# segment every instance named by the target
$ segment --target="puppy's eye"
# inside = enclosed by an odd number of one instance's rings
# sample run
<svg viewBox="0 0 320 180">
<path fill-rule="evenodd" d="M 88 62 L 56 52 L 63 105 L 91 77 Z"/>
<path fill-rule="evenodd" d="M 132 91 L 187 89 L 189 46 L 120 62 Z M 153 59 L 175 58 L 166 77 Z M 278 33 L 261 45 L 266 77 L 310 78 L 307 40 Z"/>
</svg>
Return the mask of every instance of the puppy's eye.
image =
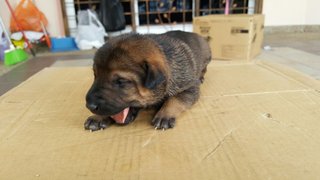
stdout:
<svg viewBox="0 0 320 180">
<path fill-rule="evenodd" d="M 127 79 L 122 78 L 118 78 L 114 80 L 113 83 L 115 86 L 123 88 L 124 87 L 132 83 L 131 82 L 131 81 Z"/>
</svg>

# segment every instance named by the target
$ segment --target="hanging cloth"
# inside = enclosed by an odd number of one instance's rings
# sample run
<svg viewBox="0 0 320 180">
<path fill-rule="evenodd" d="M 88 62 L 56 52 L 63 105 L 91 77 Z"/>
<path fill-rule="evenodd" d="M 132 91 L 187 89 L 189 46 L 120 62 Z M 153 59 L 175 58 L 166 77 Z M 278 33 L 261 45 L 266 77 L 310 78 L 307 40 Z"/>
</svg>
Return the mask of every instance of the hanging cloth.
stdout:
<svg viewBox="0 0 320 180">
<path fill-rule="evenodd" d="M 100 7 L 100 12 L 99 17 L 100 15 L 100 20 L 105 28 L 107 32 L 117 31 L 125 29 L 126 24 L 124 14 L 123 8 L 121 2 L 118 0 L 101 0 Z"/>
</svg>

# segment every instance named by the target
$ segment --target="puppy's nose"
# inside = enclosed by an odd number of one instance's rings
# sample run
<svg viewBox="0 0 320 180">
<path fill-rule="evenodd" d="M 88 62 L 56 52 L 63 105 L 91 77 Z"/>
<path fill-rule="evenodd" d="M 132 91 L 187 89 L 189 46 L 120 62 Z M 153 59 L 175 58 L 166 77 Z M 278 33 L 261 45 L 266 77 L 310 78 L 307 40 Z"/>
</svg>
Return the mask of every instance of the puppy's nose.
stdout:
<svg viewBox="0 0 320 180">
<path fill-rule="evenodd" d="M 89 110 L 94 111 L 98 110 L 98 105 L 94 103 L 87 103 L 86 106 Z"/>
</svg>

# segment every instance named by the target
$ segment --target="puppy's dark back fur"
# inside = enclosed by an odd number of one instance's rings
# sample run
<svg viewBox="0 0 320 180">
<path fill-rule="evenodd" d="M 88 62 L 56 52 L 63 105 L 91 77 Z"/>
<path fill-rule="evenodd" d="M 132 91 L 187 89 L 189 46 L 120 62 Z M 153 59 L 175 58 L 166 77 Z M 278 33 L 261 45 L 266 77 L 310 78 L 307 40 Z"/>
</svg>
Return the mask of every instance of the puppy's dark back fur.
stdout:
<svg viewBox="0 0 320 180">
<path fill-rule="evenodd" d="M 173 95 L 183 91 L 194 85 L 198 82 L 203 70 L 204 70 L 211 59 L 211 53 L 210 48 L 206 40 L 197 34 L 180 31 L 171 31 L 166 33 L 158 35 L 147 35 L 157 43 L 165 55 L 167 62 L 171 68 L 170 67 L 171 75 L 171 79 L 169 79 L 168 85 L 169 95 Z"/>
</svg>

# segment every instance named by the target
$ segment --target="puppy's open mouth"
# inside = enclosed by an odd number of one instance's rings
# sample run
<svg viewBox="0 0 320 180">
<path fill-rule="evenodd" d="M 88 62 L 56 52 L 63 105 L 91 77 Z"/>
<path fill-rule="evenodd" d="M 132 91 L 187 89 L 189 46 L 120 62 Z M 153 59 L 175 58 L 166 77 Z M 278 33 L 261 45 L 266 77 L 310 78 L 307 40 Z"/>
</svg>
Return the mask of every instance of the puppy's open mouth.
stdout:
<svg viewBox="0 0 320 180">
<path fill-rule="evenodd" d="M 126 108 L 120 112 L 114 115 L 110 116 L 116 123 L 121 124 L 127 124 L 135 120 L 136 117 L 139 111 L 139 109 L 138 108 L 128 107 Z"/>
</svg>

